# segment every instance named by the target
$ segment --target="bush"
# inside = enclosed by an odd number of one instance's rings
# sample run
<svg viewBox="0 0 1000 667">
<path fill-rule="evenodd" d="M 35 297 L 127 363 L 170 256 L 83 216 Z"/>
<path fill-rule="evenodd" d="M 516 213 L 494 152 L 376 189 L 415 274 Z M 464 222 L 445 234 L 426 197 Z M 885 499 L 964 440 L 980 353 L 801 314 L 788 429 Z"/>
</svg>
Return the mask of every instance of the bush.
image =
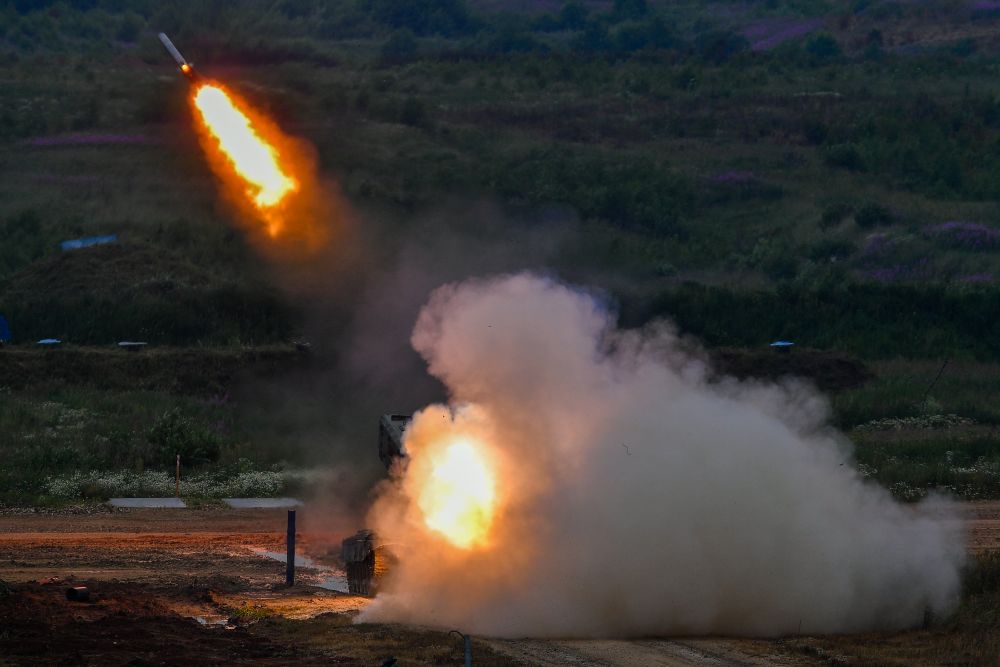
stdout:
<svg viewBox="0 0 1000 667">
<path fill-rule="evenodd" d="M 770 279 L 777 281 L 785 281 L 794 278 L 798 272 L 799 262 L 797 258 L 790 254 L 777 254 L 769 258 L 762 263 L 761 268 Z"/>
<path fill-rule="evenodd" d="M 579 30 L 585 25 L 588 13 L 588 7 L 578 0 L 568 0 L 561 8 L 559 14 L 559 21 L 563 28 L 570 30 Z"/>
<path fill-rule="evenodd" d="M 607 28 L 604 24 L 596 21 L 589 21 L 582 31 L 570 41 L 570 46 L 574 50 L 591 53 L 606 51 L 610 50 L 612 46 L 611 38 Z"/>
<path fill-rule="evenodd" d="M 396 0 L 373 0 L 367 4 L 372 18 L 381 23 L 396 28 L 407 28 L 420 35 L 442 34 L 447 36 L 460 34 L 472 27 L 472 23 L 466 3 L 462 0 L 411 0 L 407 3 Z"/>
<path fill-rule="evenodd" d="M 827 205 L 822 213 L 820 221 L 820 227 L 825 229 L 839 225 L 844 219 L 850 216 L 855 212 L 851 205 L 840 202 Z"/>
<path fill-rule="evenodd" d="M 666 24 L 660 19 L 655 17 L 644 22 L 634 21 L 627 21 L 621 24 L 614 30 L 613 43 L 615 50 L 622 52 L 631 52 L 646 49 L 665 49 L 674 47 L 676 40 Z"/>
<path fill-rule="evenodd" d="M 823 160 L 830 166 L 844 168 L 853 171 L 865 171 L 866 167 L 864 159 L 856 145 L 850 143 L 827 146 Z"/>
<path fill-rule="evenodd" d="M 418 43 L 412 31 L 404 28 L 393 32 L 389 38 L 383 45 L 380 52 L 381 59 L 385 62 L 401 62 L 409 59 L 416 55 L 418 48 Z"/>
<path fill-rule="evenodd" d="M 180 409 L 174 408 L 163 413 L 149 430 L 147 439 L 156 447 L 159 460 L 164 462 L 171 461 L 179 454 L 183 462 L 196 463 L 206 463 L 218 460 L 220 452 L 220 442 L 216 434 L 204 426 L 183 415 Z"/>
<path fill-rule="evenodd" d="M 964 38 L 951 45 L 948 50 L 951 54 L 961 58 L 968 57 L 974 54 L 977 49 L 977 45 L 975 39 L 971 38 Z"/>
<path fill-rule="evenodd" d="M 403 124 L 411 126 L 420 126 L 424 125 L 427 119 L 427 115 L 425 107 L 421 101 L 411 96 L 405 100 L 400 110 L 399 117 L 399 121 Z"/>
<path fill-rule="evenodd" d="M 810 249 L 808 254 L 811 259 L 818 261 L 830 259 L 839 259 L 848 257 L 855 252 L 856 248 L 855 244 L 849 239 L 827 239 L 819 242 Z"/>
<path fill-rule="evenodd" d="M 548 51 L 548 47 L 537 39 L 528 31 L 512 23 L 504 23 L 485 46 L 487 53 L 498 54 L 527 53 Z"/>
<path fill-rule="evenodd" d="M 889 209 L 876 203 L 868 203 L 861 207 L 855 214 L 855 221 L 858 226 L 864 229 L 869 229 L 890 224 L 893 220 L 893 216 Z"/>
<path fill-rule="evenodd" d="M 819 61 L 828 61 L 836 58 L 841 55 L 841 48 L 837 41 L 830 35 L 825 33 L 814 36 L 807 41 L 805 48 L 806 52 L 815 59 Z"/>
<path fill-rule="evenodd" d="M 119 41 L 130 43 L 134 43 L 142 29 L 142 18 L 133 12 L 127 12 L 122 19 L 119 25 L 116 37 Z"/>
<path fill-rule="evenodd" d="M 728 61 L 738 54 L 749 50 L 749 42 L 745 36 L 732 30 L 719 30 L 700 34 L 695 41 L 695 52 L 706 61 L 718 64 Z"/>
<path fill-rule="evenodd" d="M 643 18 L 649 13 L 649 8 L 646 0 L 614 0 L 612 14 L 613 19 L 618 20 L 631 20 Z"/>
<path fill-rule="evenodd" d="M 0 238 L 4 239 L 0 245 L 0 278 L 43 256 L 50 245 L 43 231 L 40 217 L 36 211 L 29 209 L 16 215 L 0 225 Z"/>
<path fill-rule="evenodd" d="M 695 202 L 693 183 L 666 165 L 659 164 L 650 159 L 610 160 L 599 152 L 553 149 L 537 149 L 514 155 L 496 166 L 492 181 L 501 194 L 536 203 L 560 202 L 574 205 L 583 218 L 606 220 L 627 229 L 670 235 L 677 234 L 681 216 L 691 210 Z"/>
</svg>

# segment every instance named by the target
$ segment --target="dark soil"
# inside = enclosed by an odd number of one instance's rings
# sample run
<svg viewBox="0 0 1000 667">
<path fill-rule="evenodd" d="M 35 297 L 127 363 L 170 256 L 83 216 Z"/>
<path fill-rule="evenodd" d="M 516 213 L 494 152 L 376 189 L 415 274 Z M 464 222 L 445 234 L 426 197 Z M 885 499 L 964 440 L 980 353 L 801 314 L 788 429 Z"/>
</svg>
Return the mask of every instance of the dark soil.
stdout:
<svg viewBox="0 0 1000 667">
<path fill-rule="evenodd" d="M 294 663 L 303 665 L 328 664 L 330 659 L 315 652 L 286 644 L 278 644 L 239 625 L 231 630 L 202 628 L 196 620 L 179 616 L 147 587 L 134 584 L 99 583 L 93 590 L 94 602 L 76 603 L 66 600 L 64 586 L 32 583 L 15 586 L 0 602 L 0 651 L 4 664 L 59 665 L 144 665 L 241 664 L 276 665 Z"/>
</svg>

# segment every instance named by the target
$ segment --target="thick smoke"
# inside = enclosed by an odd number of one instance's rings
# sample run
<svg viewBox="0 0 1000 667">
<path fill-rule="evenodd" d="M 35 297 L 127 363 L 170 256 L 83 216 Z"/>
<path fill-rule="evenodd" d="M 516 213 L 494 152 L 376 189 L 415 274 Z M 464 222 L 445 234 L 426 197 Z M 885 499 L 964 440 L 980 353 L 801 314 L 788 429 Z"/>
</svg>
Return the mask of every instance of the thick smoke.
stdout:
<svg viewBox="0 0 1000 667">
<path fill-rule="evenodd" d="M 413 622 L 499 636 L 635 636 L 712 633 L 769 635 L 899 628 L 919 623 L 927 609 L 945 614 L 957 600 L 965 544 L 961 524 L 943 500 L 910 507 L 895 503 L 884 489 L 862 480 L 852 463 L 848 442 L 826 426 L 826 402 L 805 387 L 709 381 L 705 367 L 664 324 L 622 333 L 598 297 L 528 274 L 444 286 L 435 292 L 419 317 L 411 342 L 449 391 L 453 407 L 433 406 L 418 414 L 408 432 L 409 462 L 383 489 L 370 515 L 371 525 L 399 552 L 400 561 L 362 620 Z M 417 502 L 433 444 L 458 432 L 476 438 L 496 472 L 498 506 L 487 545 L 467 550 L 457 548 L 426 527 Z"/>
</svg>

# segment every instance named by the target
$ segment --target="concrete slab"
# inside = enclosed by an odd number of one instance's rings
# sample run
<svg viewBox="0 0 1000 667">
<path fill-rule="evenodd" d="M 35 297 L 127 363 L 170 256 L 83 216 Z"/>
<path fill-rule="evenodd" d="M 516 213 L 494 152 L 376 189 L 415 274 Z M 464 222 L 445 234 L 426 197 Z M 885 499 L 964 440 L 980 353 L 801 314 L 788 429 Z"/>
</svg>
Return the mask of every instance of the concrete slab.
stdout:
<svg viewBox="0 0 1000 667">
<path fill-rule="evenodd" d="M 185 508 L 186 505 L 184 501 L 178 498 L 166 497 L 168 498 L 111 498 L 107 503 L 114 507 L 147 508 Z"/>
<path fill-rule="evenodd" d="M 223 502 L 231 508 L 245 509 L 252 508 L 292 508 L 303 505 L 301 501 L 297 499 L 288 497 L 280 497 L 276 498 L 229 498 L 223 499 Z"/>
</svg>

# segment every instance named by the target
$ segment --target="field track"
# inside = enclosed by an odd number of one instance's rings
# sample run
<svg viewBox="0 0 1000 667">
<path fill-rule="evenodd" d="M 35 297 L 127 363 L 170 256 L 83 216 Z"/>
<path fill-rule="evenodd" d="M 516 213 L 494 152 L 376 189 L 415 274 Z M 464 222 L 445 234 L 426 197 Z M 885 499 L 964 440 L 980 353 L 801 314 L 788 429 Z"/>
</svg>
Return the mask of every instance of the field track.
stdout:
<svg viewBox="0 0 1000 667">
<path fill-rule="evenodd" d="M 328 612 L 341 613 L 359 610 L 368 600 L 316 588 L 323 574 L 315 570 L 300 569 L 298 587 L 283 589 L 284 564 L 261 556 L 260 551 L 280 552 L 284 547 L 284 510 L 240 510 L 208 508 L 180 510 L 91 510 L 86 513 L 8 511 L 0 516 L 0 580 L 27 587 L 27 597 L 45 608 L 46 619 L 64 607 L 74 614 L 75 623 L 63 628 L 79 628 L 82 621 L 99 621 L 112 612 L 154 616 L 150 623 L 173 617 L 223 619 L 227 610 L 252 605 L 290 618 L 307 619 Z M 602 666 L 611 665 L 790 665 L 815 664 L 813 657 L 790 651 L 782 643 L 741 639 L 691 638 L 684 639 L 594 640 L 477 639 L 481 651 L 491 649 L 501 664 Z M 353 527 L 329 525 L 329 514 L 299 509 L 302 551 L 318 564 L 332 567 L 340 535 L 349 533 Z M 1000 501 L 963 504 L 968 520 L 969 551 L 1000 550 Z M 88 584 L 104 601 L 75 612 L 60 596 L 66 583 Z M 200 633 L 193 625 L 187 632 Z"/>
</svg>

